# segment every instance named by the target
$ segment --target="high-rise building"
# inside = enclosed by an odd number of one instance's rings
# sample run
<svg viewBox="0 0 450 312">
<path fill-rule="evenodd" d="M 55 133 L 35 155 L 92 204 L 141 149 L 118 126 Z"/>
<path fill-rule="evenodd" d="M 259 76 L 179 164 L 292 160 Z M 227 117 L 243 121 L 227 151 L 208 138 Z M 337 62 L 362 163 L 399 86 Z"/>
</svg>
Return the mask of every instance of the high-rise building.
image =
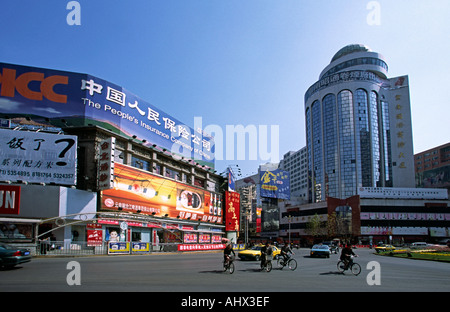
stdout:
<svg viewBox="0 0 450 312">
<path fill-rule="evenodd" d="M 308 172 L 307 155 L 307 151 L 306 147 L 304 147 L 297 151 L 290 151 L 284 154 L 283 159 L 280 161 L 279 168 L 285 171 L 288 171 L 290 175 L 290 183 L 291 199 L 297 198 L 303 201 L 307 201 L 308 187 Z"/>
<path fill-rule="evenodd" d="M 309 197 L 311 202 L 324 201 L 327 197 L 346 198 L 357 194 L 360 187 L 415 187 L 413 145 L 408 75 L 388 79 L 388 66 L 383 56 L 364 45 L 352 44 L 340 49 L 321 73 L 318 81 L 311 86 L 305 94 L 305 113 L 308 159 L 308 172 L 310 180 Z"/>
<path fill-rule="evenodd" d="M 416 185 L 417 187 L 436 188 L 446 188 L 450 191 L 450 142 L 427 150 L 414 155 L 415 161 L 415 167 Z"/>
</svg>

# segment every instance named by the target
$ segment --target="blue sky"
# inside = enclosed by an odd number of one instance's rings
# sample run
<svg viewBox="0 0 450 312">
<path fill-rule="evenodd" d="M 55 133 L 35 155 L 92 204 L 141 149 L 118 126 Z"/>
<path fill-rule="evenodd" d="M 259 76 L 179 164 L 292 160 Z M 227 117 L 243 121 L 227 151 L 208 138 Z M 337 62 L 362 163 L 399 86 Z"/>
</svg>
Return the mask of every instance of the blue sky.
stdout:
<svg viewBox="0 0 450 312">
<path fill-rule="evenodd" d="M 389 77 L 409 75 L 415 153 L 449 142 L 450 124 L 450 107 L 446 90 L 450 84 L 450 21 L 450 0 L 417 1 L 393 0 L 379 0 L 379 25 L 370 25 L 366 18 L 374 11 L 366 7 L 372 1 L 360 0 L 138 0 L 131 1 L 79 0 L 81 25 L 69 26 L 66 21 L 68 0 L 18 0 L 0 2 L 0 62 L 42 67 L 90 74 L 120 85 L 190 126 L 194 126 L 194 117 L 201 116 L 203 125 L 218 125 L 224 129 L 224 140 L 230 139 L 225 136 L 225 125 L 279 126 L 279 157 L 290 150 L 297 150 L 305 146 L 304 93 L 317 80 L 320 73 L 338 50 L 348 44 L 362 43 L 385 56 L 389 66 Z M 261 160 L 238 160 L 234 159 L 216 161 L 216 167 L 220 172 L 228 165 L 238 164 L 245 175 L 256 171 Z"/>
</svg>

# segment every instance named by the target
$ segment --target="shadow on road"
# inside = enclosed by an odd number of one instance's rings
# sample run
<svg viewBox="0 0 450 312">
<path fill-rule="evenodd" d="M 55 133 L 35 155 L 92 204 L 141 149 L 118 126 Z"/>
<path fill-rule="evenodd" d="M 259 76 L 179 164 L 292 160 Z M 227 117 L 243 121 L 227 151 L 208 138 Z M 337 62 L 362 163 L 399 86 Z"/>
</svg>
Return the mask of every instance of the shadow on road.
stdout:
<svg viewBox="0 0 450 312">
<path fill-rule="evenodd" d="M 330 271 L 328 272 L 318 274 L 320 275 L 346 275 L 342 272 L 336 271 Z"/>
</svg>

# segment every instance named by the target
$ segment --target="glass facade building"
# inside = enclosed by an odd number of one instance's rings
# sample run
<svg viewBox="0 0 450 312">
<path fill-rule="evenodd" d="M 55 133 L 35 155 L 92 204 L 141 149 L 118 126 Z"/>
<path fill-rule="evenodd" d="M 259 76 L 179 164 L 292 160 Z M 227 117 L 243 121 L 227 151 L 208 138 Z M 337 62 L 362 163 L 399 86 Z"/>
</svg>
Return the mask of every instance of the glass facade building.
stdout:
<svg viewBox="0 0 450 312">
<path fill-rule="evenodd" d="M 318 81 L 311 86 L 305 94 L 305 113 L 308 157 L 309 197 L 311 202 L 324 201 L 327 197 L 346 198 L 358 194 L 358 187 L 414 187 L 414 172 L 411 118 L 408 80 L 407 76 L 392 78 L 387 77 L 388 66 L 382 55 L 372 51 L 364 45 L 355 44 L 344 47 L 335 54 L 331 62 L 321 73 Z"/>
</svg>

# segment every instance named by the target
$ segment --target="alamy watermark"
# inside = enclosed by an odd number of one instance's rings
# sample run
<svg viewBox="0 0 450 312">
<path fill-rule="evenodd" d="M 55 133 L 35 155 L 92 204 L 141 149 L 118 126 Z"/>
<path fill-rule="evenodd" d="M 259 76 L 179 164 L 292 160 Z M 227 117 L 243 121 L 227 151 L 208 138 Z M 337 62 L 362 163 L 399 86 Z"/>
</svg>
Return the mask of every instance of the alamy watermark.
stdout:
<svg viewBox="0 0 450 312">
<path fill-rule="evenodd" d="M 279 162 L 279 144 L 280 132 L 279 125 L 255 125 L 251 124 L 245 126 L 241 124 L 235 125 L 225 125 L 225 127 L 214 124 L 203 126 L 202 117 L 194 117 L 194 129 L 203 129 L 203 132 L 208 134 L 214 137 L 215 160 L 257 160 L 275 162 Z M 179 147 L 175 142 L 171 152 L 179 152 Z"/>
<path fill-rule="evenodd" d="M 369 1 L 366 6 L 366 9 L 371 11 L 367 14 L 366 20 L 367 24 L 371 26 L 377 26 L 381 25 L 381 6 L 379 2 L 377 1 Z"/>
<path fill-rule="evenodd" d="M 66 15 L 66 21 L 69 26 L 80 25 L 81 25 L 81 6 L 79 2 L 77 1 L 71 1 L 67 3 L 66 8 L 66 9 L 71 11 Z"/>
</svg>

